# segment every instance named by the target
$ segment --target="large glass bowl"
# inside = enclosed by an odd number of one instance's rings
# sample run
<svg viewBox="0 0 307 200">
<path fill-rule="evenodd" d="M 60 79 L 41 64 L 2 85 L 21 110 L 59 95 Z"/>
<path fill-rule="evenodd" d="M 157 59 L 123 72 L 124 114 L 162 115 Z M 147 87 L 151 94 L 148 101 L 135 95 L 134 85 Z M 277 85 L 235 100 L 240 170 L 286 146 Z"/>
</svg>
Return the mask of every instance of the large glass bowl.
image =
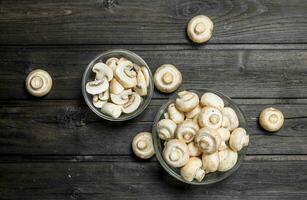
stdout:
<svg viewBox="0 0 307 200">
<path fill-rule="evenodd" d="M 169 174 L 176 179 L 184 183 L 194 185 L 208 185 L 216 183 L 221 181 L 228 177 L 232 174 L 238 169 L 240 165 L 243 160 L 247 150 L 247 147 L 245 147 L 240 151 L 238 153 L 238 160 L 234 167 L 228 171 L 224 172 L 215 172 L 206 174 L 202 182 L 198 182 L 194 180 L 191 183 L 183 179 L 180 174 L 180 168 L 175 168 L 168 165 L 165 161 L 162 155 L 163 150 L 164 146 L 164 141 L 159 138 L 157 131 L 157 124 L 160 120 L 164 118 L 163 114 L 167 111 L 168 106 L 172 103 L 174 103 L 177 96 L 178 92 L 170 98 L 168 102 L 161 107 L 156 115 L 153 126 L 152 130 L 153 138 L 153 143 L 157 159 L 162 166 L 167 172 Z M 225 106 L 231 107 L 236 113 L 238 117 L 239 121 L 239 126 L 244 128 L 249 135 L 249 131 L 247 121 L 243 113 L 240 109 L 230 98 L 223 94 L 219 92 L 209 89 L 199 89 L 195 90 L 191 89 L 186 89 L 184 90 L 195 92 L 199 97 L 206 92 L 210 92 L 214 93 L 223 99 Z"/>
<path fill-rule="evenodd" d="M 149 104 L 151 100 L 153 93 L 154 86 L 153 85 L 153 81 L 152 74 L 148 65 L 147 64 L 141 57 L 134 53 L 128 50 L 120 49 L 113 49 L 115 50 L 110 50 L 102 53 L 99 55 L 89 63 L 84 72 L 82 80 L 82 93 L 87 104 L 92 111 L 100 117 L 111 121 L 123 121 L 131 119 L 137 116 L 142 113 Z M 126 58 L 136 64 L 140 66 L 143 66 L 147 68 L 149 73 L 150 79 L 150 83 L 148 87 L 148 92 L 147 96 L 144 96 L 141 104 L 137 110 L 129 114 L 122 113 L 120 117 L 118 118 L 114 118 L 110 116 L 106 115 L 101 112 L 99 108 L 97 108 L 93 105 L 92 100 L 93 96 L 92 95 L 87 93 L 86 90 L 86 83 L 95 79 L 95 74 L 92 70 L 93 66 L 98 62 L 105 62 L 108 58 L 112 58 L 110 57 L 115 57 L 119 58 L 122 57 Z"/>
</svg>

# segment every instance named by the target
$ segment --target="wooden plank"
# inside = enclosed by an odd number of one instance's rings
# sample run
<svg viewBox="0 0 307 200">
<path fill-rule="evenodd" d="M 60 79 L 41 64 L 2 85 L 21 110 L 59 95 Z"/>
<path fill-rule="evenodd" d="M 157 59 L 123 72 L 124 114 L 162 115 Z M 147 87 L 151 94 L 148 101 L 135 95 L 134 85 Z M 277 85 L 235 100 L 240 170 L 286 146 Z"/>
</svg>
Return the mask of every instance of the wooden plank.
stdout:
<svg viewBox="0 0 307 200">
<path fill-rule="evenodd" d="M 213 37 L 209 43 L 307 43 L 306 33 L 307 29 L 307 3 L 303 0 L 290 1 L 284 0 L 267 1 L 263 0 L 254 1 L 246 0 L 242 1 L 212 0 L 206 1 L 172 0 L 168 1 L 160 0 L 155 1 L 147 0 L 140 1 L 134 0 L 127 1 L 119 0 L 106 1 L 102 0 L 91 0 L 87 1 L 77 0 L 60 1 L 48 0 L 36 2 L 28 1 L 19 1 L 1 0 L 0 43 L 5 44 L 127 44 L 146 44 L 191 43 L 188 39 L 185 31 L 188 20 L 195 15 L 204 14 L 209 16 L 213 21 L 215 25 Z"/>
<path fill-rule="evenodd" d="M 55 155 L 130 155 L 131 151 L 130 144 L 134 135 L 138 132 L 143 131 L 150 131 L 152 126 L 152 122 L 156 113 L 165 100 L 153 100 L 150 105 L 143 114 L 136 118 L 127 122 L 118 123 L 114 123 L 103 120 L 90 111 L 83 101 L 71 100 L 43 100 L 39 101 L 21 101 L 1 102 L 0 117 L 0 150 L 1 154 L 19 154 L 42 155 L 42 154 Z M 248 154 L 258 155 L 259 154 L 307 154 L 307 148 L 306 144 L 307 140 L 306 130 L 307 114 L 307 100 L 298 100 L 248 99 L 236 99 L 236 101 L 242 109 L 247 118 L 251 132 L 251 143 L 249 147 Z M 258 115 L 263 108 L 271 105 L 279 108 L 284 112 L 286 120 L 283 129 L 277 133 L 273 134 L 269 134 L 258 127 Z"/>
<path fill-rule="evenodd" d="M 181 71 L 183 75 L 183 87 L 192 88 L 202 88 L 206 87 L 218 90 L 232 97 L 239 98 L 307 98 L 307 81 L 306 77 L 307 69 L 307 47 L 297 46 L 298 50 L 291 46 L 290 49 L 275 49 L 275 45 L 270 47 L 274 49 L 259 50 L 247 49 L 249 46 L 235 46 L 233 50 L 229 45 L 225 51 L 224 46 L 210 46 L 207 48 L 193 48 L 185 45 L 171 46 L 151 45 L 133 46 L 129 45 L 127 46 L 72 46 L 68 47 L 62 46 L 24 47 L 20 46 L 12 47 L 0 47 L 0 64 L 2 71 L 0 74 L 0 99 L 34 99 L 25 91 L 24 82 L 27 74 L 32 70 L 36 68 L 42 68 L 48 71 L 52 75 L 54 82 L 54 86 L 52 92 L 44 99 L 78 99 L 82 98 L 81 89 L 81 78 L 84 70 L 89 61 L 101 52 L 113 48 L 125 48 L 130 49 L 141 55 L 148 63 L 153 71 L 162 64 L 167 63 L 171 63 L 177 66 Z M 168 98 L 168 96 L 155 91 L 154 98 Z M 249 48 L 260 48 L 258 47 L 250 46 Z"/>
<path fill-rule="evenodd" d="M 279 161 L 244 161 L 238 171 L 227 179 L 215 185 L 208 187 L 185 187 L 174 181 L 161 167 L 157 162 L 140 162 L 135 160 L 131 162 L 102 162 L 68 163 L 4 163 L 0 164 L 0 186 L 1 198 L 6 199 L 74 199 L 143 199 L 147 198 L 154 199 L 261 199 L 305 199 L 307 194 L 306 185 L 307 164 L 306 160 Z"/>
</svg>

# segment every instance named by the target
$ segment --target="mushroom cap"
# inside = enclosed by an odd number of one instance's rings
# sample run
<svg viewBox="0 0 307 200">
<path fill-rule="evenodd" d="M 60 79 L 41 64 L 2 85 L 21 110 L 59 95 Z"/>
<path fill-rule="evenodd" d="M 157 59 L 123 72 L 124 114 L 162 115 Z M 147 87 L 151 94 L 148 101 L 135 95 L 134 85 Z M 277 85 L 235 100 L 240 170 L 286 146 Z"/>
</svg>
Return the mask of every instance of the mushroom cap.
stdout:
<svg viewBox="0 0 307 200">
<path fill-rule="evenodd" d="M 161 140 L 166 140 L 174 138 L 175 134 L 176 127 L 177 127 L 176 123 L 169 119 L 161 119 L 157 124 L 157 132 Z"/>
<path fill-rule="evenodd" d="M 220 163 L 218 167 L 218 171 L 224 172 L 229 170 L 234 167 L 237 161 L 238 157 L 238 156 L 237 152 L 232 151 L 232 150 L 228 148 L 222 151 L 219 151 L 219 157 Z"/>
<path fill-rule="evenodd" d="M 228 141 L 230 137 L 230 133 L 229 129 L 225 128 L 222 127 L 222 128 L 217 129 L 217 131 L 219 134 L 223 142 L 224 141 Z"/>
<path fill-rule="evenodd" d="M 102 100 L 98 98 L 100 97 L 98 95 L 94 95 L 93 98 L 93 105 L 97 108 L 101 108 L 107 101 L 106 100 Z"/>
<path fill-rule="evenodd" d="M 238 151 L 239 151 L 244 147 L 248 145 L 249 141 L 249 135 L 247 135 L 246 130 L 243 128 L 236 128 L 236 129 L 232 131 L 229 141 L 229 145 L 232 150 L 237 152 Z"/>
<path fill-rule="evenodd" d="M 180 85 L 182 81 L 182 76 L 180 71 L 174 66 L 170 64 L 164 64 L 157 69 L 154 74 L 154 83 L 157 89 L 162 92 L 166 93 L 170 93 L 175 91 Z"/>
<path fill-rule="evenodd" d="M 150 77 L 148 69 L 145 67 L 141 67 L 141 70 L 145 78 L 147 87 L 149 86 L 150 82 Z"/>
<path fill-rule="evenodd" d="M 192 119 L 188 119 L 182 122 L 178 125 L 175 134 L 176 132 L 176 138 L 181 140 L 187 143 L 193 141 L 194 137 L 199 129 L 198 124 L 191 120 Z"/>
<path fill-rule="evenodd" d="M 201 127 L 207 127 L 213 129 L 217 129 L 221 127 L 222 123 L 222 114 L 217 108 L 211 107 L 204 107 L 200 113 L 198 118 L 198 122 Z"/>
<path fill-rule="evenodd" d="M 223 118 L 225 118 L 224 120 L 225 122 L 226 118 L 228 118 L 230 125 L 231 126 L 227 127 L 230 131 L 231 131 L 238 127 L 239 125 L 239 121 L 236 113 L 232 108 L 228 107 L 224 107 L 222 111 Z"/>
<path fill-rule="evenodd" d="M 219 135 L 216 130 L 205 127 L 206 128 L 201 128 L 197 133 L 194 140 L 195 140 L 195 143 L 202 152 L 206 154 L 210 154 L 216 152 L 218 149 L 221 143 L 221 139 Z"/>
<path fill-rule="evenodd" d="M 193 92 L 189 91 L 182 91 L 177 94 L 178 97 L 176 99 L 176 108 L 180 111 L 184 112 L 188 112 L 194 109 L 199 103 L 199 98 L 197 94 Z"/>
<path fill-rule="evenodd" d="M 207 173 L 213 172 L 217 171 L 219 164 L 220 160 L 219 162 L 219 153 L 217 152 L 210 154 L 209 155 L 205 154 L 202 155 L 202 167 L 206 172 Z"/>
<path fill-rule="evenodd" d="M 117 67 L 116 67 L 114 75 L 118 82 L 125 88 L 132 88 L 136 86 L 137 82 L 136 73 L 133 68 L 133 63 L 130 61 L 126 60 L 121 62 L 119 60 L 118 65 Z"/>
<path fill-rule="evenodd" d="M 103 80 L 106 76 L 106 78 L 109 82 L 113 77 L 113 72 L 111 68 L 107 65 L 101 62 L 96 63 L 93 67 L 92 70 L 92 71 L 96 73 L 96 75 L 95 79 L 98 80 Z"/>
<path fill-rule="evenodd" d="M 201 169 L 202 163 L 201 159 L 197 157 L 191 157 L 187 163 L 187 164 L 182 167 L 180 171 L 180 173 L 183 179 L 190 182 L 193 181 L 194 177 L 198 182 L 201 182 L 205 176 L 205 171 Z"/>
<path fill-rule="evenodd" d="M 173 103 L 169 105 L 168 108 L 167 113 L 168 111 L 169 118 L 175 122 L 177 124 L 182 123 L 180 122 L 184 121 L 184 114 L 182 113 L 176 108 L 174 103 Z"/>
<path fill-rule="evenodd" d="M 131 89 L 126 89 L 128 90 L 125 90 L 118 94 L 112 94 L 112 93 L 110 94 L 111 100 L 114 103 L 118 105 L 122 105 L 126 104 L 129 100 L 129 95 L 133 95 L 131 94 L 133 93 Z"/>
<path fill-rule="evenodd" d="M 134 138 L 132 142 L 132 148 L 135 155 L 142 159 L 146 159 L 150 158 L 155 154 L 152 140 L 152 136 L 151 133 L 147 132 L 139 132 Z"/>
<path fill-rule="evenodd" d="M 206 42 L 211 38 L 214 26 L 213 23 L 209 17 L 203 15 L 199 15 L 194 17 L 189 21 L 187 28 L 187 33 L 190 39 L 195 42 L 198 43 L 202 43 Z"/>
<path fill-rule="evenodd" d="M 265 109 L 260 113 L 259 122 L 261 126 L 261 127 L 270 132 L 275 132 L 281 129 L 283 125 L 284 121 L 284 117 L 283 113 L 279 110 L 275 108 L 271 107 Z"/>
<path fill-rule="evenodd" d="M 140 105 L 142 101 L 142 99 L 140 95 L 135 92 L 131 92 L 133 93 L 131 94 L 129 99 L 128 102 L 123 105 L 122 110 L 123 112 L 129 114 L 127 113 L 131 113 L 137 110 Z"/>
<path fill-rule="evenodd" d="M 140 68 L 137 72 L 137 83 L 134 89 L 140 96 L 146 96 L 147 94 L 147 85 L 145 77 L 141 69 Z"/>
<path fill-rule="evenodd" d="M 189 119 L 192 119 L 193 118 L 200 113 L 202 108 L 201 107 L 200 105 L 197 105 L 195 108 L 190 111 L 186 113 L 185 112 L 185 116 Z"/>
<path fill-rule="evenodd" d="M 40 97 L 45 95 L 49 93 L 52 87 L 53 83 L 52 84 L 52 79 L 48 72 L 45 71 L 40 69 L 36 69 L 29 73 L 26 79 L 26 87 L 29 93 L 33 95 L 33 96 Z"/>
<path fill-rule="evenodd" d="M 185 165 L 189 160 L 189 152 L 188 147 L 186 143 L 180 140 L 176 139 L 172 139 L 167 142 L 166 142 L 165 146 L 163 150 L 163 157 L 166 163 L 171 166 L 174 167 L 181 167 Z"/>
<path fill-rule="evenodd" d="M 217 95 L 213 93 L 209 92 L 205 93 L 204 93 L 201 98 L 200 103 L 203 106 L 213 107 L 219 109 L 221 112 L 224 107 L 224 102 L 222 98 L 221 98 Z"/>
<path fill-rule="evenodd" d="M 194 141 L 190 142 L 188 145 L 189 155 L 192 157 L 196 157 L 201 155 L 202 153 L 202 151 L 195 145 Z"/>
<path fill-rule="evenodd" d="M 114 118 L 119 118 L 122 112 L 122 107 L 118 105 L 108 102 L 104 104 L 103 104 L 101 108 L 101 112 L 105 114 Z"/>
<path fill-rule="evenodd" d="M 117 66 L 117 61 L 118 63 L 119 59 L 115 57 L 110 57 L 112 58 L 107 59 L 105 63 L 107 64 L 105 65 L 108 65 L 112 70 L 114 72 Z"/>
<path fill-rule="evenodd" d="M 91 81 L 86 84 L 86 90 L 88 93 L 93 95 L 105 92 L 109 87 L 109 83 L 105 77 L 103 80 L 97 80 Z"/>
<path fill-rule="evenodd" d="M 110 93 L 114 94 L 118 94 L 124 91 L 125 88 L 114 78 L 110 81 L 109 87 Z"/>
</svg>

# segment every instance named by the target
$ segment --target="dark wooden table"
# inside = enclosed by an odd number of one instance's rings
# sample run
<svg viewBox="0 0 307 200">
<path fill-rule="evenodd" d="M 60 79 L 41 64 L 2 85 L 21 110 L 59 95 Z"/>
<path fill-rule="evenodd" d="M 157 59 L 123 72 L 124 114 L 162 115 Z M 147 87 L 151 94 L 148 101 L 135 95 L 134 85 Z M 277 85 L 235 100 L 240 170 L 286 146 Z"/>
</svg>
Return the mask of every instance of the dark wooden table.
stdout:
<svg viewBox="0 0 307 200">
<path fill-rule="evenodd" d="M 159 199 L 307 199 L 307 1 L 270 0 L 206 0 L 126 0 L 0 0 L 0 152 L 0 199 Z M 130 144 L 133 137 L 138 131 L 150 131 L 155 113 L 169 97 L 155 91 L 151 104 L 142 115 L 130 121 L 116 124 L 100 119 L 86 106 L 81 93 L 81 76 L 88 62 L 103 51 L 115 48 L 122 48 L 134 51 L 145 59 L 153 71 L 161 64 L 172 63 L 182 71 L 184 79 L 183 86 L 196 89 L 206 87 L 218 90 L 230 96 L 242 109 L 247 117 L 251 132 L 251 140 L 247 155 L 239 170 L 225 181 L 209 187 L 187 187 L 177 186 L 163 170 L 155 158 L 148 161 L 140 161 L 132 155 Z M 188 40 L 185 30 L 188 19 L 199 14 L 204 14 L 211 17 L 215 25 L 213 37 L 206 45 L 194 45 Z M 53 76 L 54 86 L 50 94 L 43 98 L 34 98 L 26 92 L 24 84 L 27 73 L 36 68 L 45 69 Z M 260 110 L 271 105 L 280 108 L 284 113 L 286 119 L 284 129 L 273 135 L 268 134 L 259 128 L 257 123 Z"/>
</svg>

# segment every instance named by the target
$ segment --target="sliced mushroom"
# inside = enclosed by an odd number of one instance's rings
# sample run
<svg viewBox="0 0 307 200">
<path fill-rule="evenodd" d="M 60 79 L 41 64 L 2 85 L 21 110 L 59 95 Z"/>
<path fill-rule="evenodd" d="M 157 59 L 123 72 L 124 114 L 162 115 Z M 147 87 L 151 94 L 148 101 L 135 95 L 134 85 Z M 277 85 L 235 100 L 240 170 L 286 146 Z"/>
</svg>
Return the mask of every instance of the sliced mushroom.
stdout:
<svg viewBox="0 0 307 200">
<path fill-rule="evenodd" d="M 109 87 L 109 83 L 105 77 L 103 80 L 95 80 L 87 83 L 86 86 L 86 90 L 88 93 L 93 95 L 105 92 L 108 88 Z"/>
<path fill-rule="evenodd" d="M 205 176 L 205 171 L 201 169 L 202 163 L 201 159 L 200 159 L 197 157 L 191 157 L 188 162 L 185 166 L 181 168 L 180 173 L 183 179 L 189 182 L 192 182 L 194 178 L 195 179 L 199 182 L 201 182 Z"/>
<path fill-rule="evenodd" d="M 204 128 L 200 129 L 195 137 L 195 142 L 198 147 L 202 152 L 206 154 L 210 154 L 216 152 L 218 149 L 221 143 L 221 139 L 219 135 L 216 131 L 217 130 L 207 128 Z"/>
<path fill-rule="evenodd" d="M 145 78 L 147 87 L 149 86 L 150 82 L 150 77 L 148 69 L 145 67 L 141 67 L 141 70 Z"/>
<path fill-rule="evenodd" d="M 125 88 L 114 78 L 110 81 L 110 87 L 109 85 L 110 89 L 109 88 L 110 92 L 110 93 L 114 94 L 118 94 L 124 91 Z"/>
<path fill-rule="evenodd" d="M 237 152 L 232 151 L 232 150 L 228 148 L 222 151 L 219 151 L 219 157 L 220 163 L 218 167 L 218 171 L 224 172 L 229 170 L 234 167 L 237 161 L 238 157 L 238 156 Z"/>
<path fill-rule="evenodd" d="M 199 106 L 201 105 L 197 105 L 196 107 L 189 112 L 184 115 L 189 119 L 192 119 L 193 118 L 200 113 L 202 108 Z"/>
<path fill-rule="evenodd" d="M 122 58 L 119 58 L 118 63 L 119 64 L 123 62 L 128 61 L 128 59 L 124 57 L 120 57 Z"/>
<path fill-rule="evenodd" d="M 119 83 L 125 88 L 132 88 L 136 86 L 137 82 L 136 73 L 133 68 L 133 63 L 127 60 L 120 62 L 118 62 L 118 66 L 116 68 L 115 73 L 114 75 Z"/>
<path fill-rule="evenodd" d="M 199 129 L 198 124 L 197 124 L 190 119 L 188 119 L 179 124 L 177 128 L 175 134 L 176 132 L 176 138 L 181 140 L 187 143 L 191 142 L 194 138 L 194 137 Z"/>
<path fill-rule="evenodd" d="M 223 99 L 222 99 L 217 95 L 213 93 L 209 92 L 205 93 L 204 93 L 201 98 L 200 103 L 203 106 L 213 107 L 219 109 L 221 112 L 224 107 L 224 103 Z"/>
<path fill-rule="evenodd" d="M 188 144 L 189 155 L 192 157 L 196 157 L 201 155 L 202 153 L 202 151 L 197 147 L 193 141 Z"/>
<path fill-rule="evenodd" d="M 152 157 L 155 154 L 152 140 L 152 136 L 151 133 L 147 132 L 139 132 L 134 138 L 132 142 L 132 148 L 135 155 L 142 159 L 148 159 Z"/>
<path fill-rule="evenodd" d="M 107 65 L 111 68 L 114 73 L 117 66 L 117 62 L 119 61 L 119 59 L 115 57 L 112 57 L 106 60 L 106 65 Z"/>
<path fill-rule="evenodd" d="M 99 94 L 98 96 L 100 100 L 105 101 L 107 101 L 109 98 L 109 90 L 108 90 L 104 91 L 104 92 Z"/>
<path fill-rule="evenodd" d="M 213 172 L 217 171 L 219 164 L 220 160 L 219 162 L 219 153 L 217 152 L 210 154 L 209 155 L 205 154 L 202 155 L 202 167 L 206 172 L 207 173 Z"/>
<path fill-rule="evenodd" d="M 34 70 L 29 74 L 28 75 L 25 82 L 26 82 L 26 87 L 29 93 L 33 95 L 33 96 L 40 97 L 45 95 L 49 93 L 52 87 L 53 83 L 52 84 L 52 79 L 48 72 L 45 71 L 40 69 L 35 69 L 37 70 Z"/>
<path fill-rule="evenodd" d="M 124 113 L 131 113 L 137 110 L 141 103 L 142 99 L 140 95 L 134 92 L 130 95 L 130 97 L 128 102 L 124 104 L 122 109 Z"/>
<path fill-rule="evenodd" d="M 169 119 L 161 119 L 157 124 L 157 132 L 160 139 L 165 140 L 171 139 L 175 137 L 175 131 L 177 126 L 176 123 Z"/>
<path fill-rule="evenodd" d="M 97 108 L 101 108 L 107 101 L 106 100 L 102 100 L 98 98 L 100 97 L 98 95 L 94 95 L 93 98 L 93 105 Z"/>
<path fill-rule="evenodd" d="M 238 151 L 239 151 L 244 147 L 248 145 L 249 141 L 249 135 L 247 135 L 246 130 L 243 128 L 236 128 L 236 129 L 232 131 L 229 141 L 229 145 L 232 150 L 237 152 Z"/>
<path fill-rule="evenodd" d="M 209 17 L 203 15 L 199 15 L 194 17 L 189 21 L 187 29 L 187 33 L 190 39 L 195 42 L 198 43 L 202 43 L 206 42 L 211 38 L 213 29 L 213 23 Z"/>
<path fill-rule="evenodd" d="M 106 76 L 106 78 L 109 82 L 113 77 L 113 72 L 111 68 L 107 65 L 101 62 L 96 63 L 93 67 L 92 70 L 92 71 L 96 73 L 96 75 L 95 79 L 98 80 L 103 80 Z"/>
<path fill-rule="evenodd" d="M 261 127 L 270 132 L 275 132 L 281 129 L 283 125 L 284 121 L 284 116 L 282 112 L 275 108 L 271 107 L 265 109 L 260 113 L 259 122 L 261 126 Z"/>
<path fill-rule="evenodd" d="M 239 121 L 237 116 L 235 112 L 232 108 L 228 107 L 225 107 L 222 111 L 223 118 L 224 118 L 228 118 L 229 122 L 229 127 L 226 127 L 231 131 L 238 127 L 239 125 Z M 227 119 L 223 119 L 225 120 Z"/>
<path fill-rule="evenodd" d="M 182 91 L 178 93 L 176 100 L 176 108 L 180 111 L 184 112 L 188 112 L 194 109 L 199 103 L 199 98 L 197 94 L 193 92 L 187 91 Z"/>
<path fill-rule="evenodd" d="M 177 124 L 182 123 L 180 122 L 184 121 L 184 114 L 177 110 L 178 109 L 174 106 L 176 105 L 172 103 L 172 105 L 171 103 L 168 107 L 168 112 L 169 118 L 175 122 Z"/>
<path fill-rule="evenodd" d="M 198 119 L 199 125 L 202 127 L 207 127 L 213 129 L 217 129 L 221 127 L 222 121 L 222 114 L 217 108 L 209 107 L 204 107 L 200 113 Z"/>
<path fill-rule="evenodd" d="M 144 74 L 143 74 L 141 69 L 140 68 L 137 72 L 137 83 L 135 88 L 133 89 L 141 96 L 146 96 L 147 94 L 147 85 L 146 80 Z"/>
<path fill-rule="evenodd" d="M 166 142 L 165 146 L 163 150 L 163 157 L 167 164 L 173 167 L 181 167 L 185 165 L 189 160 L 189 154 L 188 147 L 186 143 L 180 140 L 176 139 L 172 139 L 167 142 Z"/>
<path fill-rule="evenodd" d="M 101 108 L 101 112 L 105 114 L 114 118 L 119 118 L 122 112 L 122 107 L 118 105 L 112 103 L 106 102 L 108 103 L 103 104 Z"/>
<path fill-rule="evenodd" d="M 111 100 L 114 103 L 118 105 L 122 105 L 126 104 L 129 100 L 129 95 L 133 95 L 131 94 L 133 93 L 131 89 L 126 89 L 128 90 L 125 90 L 118 94 L 112 94 L 112 93 L 110 94 Z"/>
<path fill-rule="evenodd" d="M 175 91 L 180 85 L 182 81 L 182 76 L 179 70 L 174 66 L 170 64 L 165 64 L 161 66 L 155 71 L 154 78 L 154 83 L 157 89 L 162 92 L 166 93 L 170 93 Z"/>
</svg>

